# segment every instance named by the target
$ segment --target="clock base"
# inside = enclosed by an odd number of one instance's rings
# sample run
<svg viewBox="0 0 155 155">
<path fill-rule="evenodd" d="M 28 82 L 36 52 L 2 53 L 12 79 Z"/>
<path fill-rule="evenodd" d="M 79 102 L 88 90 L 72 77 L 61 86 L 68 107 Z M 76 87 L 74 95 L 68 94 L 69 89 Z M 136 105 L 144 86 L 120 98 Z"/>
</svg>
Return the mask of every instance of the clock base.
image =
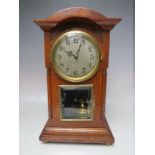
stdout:
<svg viewBox="0 0 155 155">
<path fill-rule="evenodd" d="M 62 142 L 69 143 L 88 143 L 101 144 L 110 145 L 114 143 L 114 138 L 111 132 L 106 120 L 102 121 L 102 125 L 100 125 L 100 127 L 63 127 L 59 127 L 51 126 L 51 120 L 48 120 L 39 138 L 43 143 L 55 142 L 59 142 L 64 143 Z"/>
</svg>

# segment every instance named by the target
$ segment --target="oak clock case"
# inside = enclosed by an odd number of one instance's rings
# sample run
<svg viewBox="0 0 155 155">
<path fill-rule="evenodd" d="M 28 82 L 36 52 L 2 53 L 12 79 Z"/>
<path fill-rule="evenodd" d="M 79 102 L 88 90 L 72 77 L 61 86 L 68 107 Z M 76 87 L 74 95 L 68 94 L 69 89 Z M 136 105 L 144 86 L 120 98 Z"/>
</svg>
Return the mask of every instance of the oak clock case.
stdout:
<svg viewBox="0 0 155 155">
<path fill-rule="evenodd" d="M 105 115 L 106 84 L 109 50 L 110 30 L 122 19 L 118 18 L 108 18 L 101 14 L 91 9 L 79 7 L 74 7 L 58 11 L 46 18 L 40 19 L 35 19 L 34 21 L 44 32 L 45 56 L 45 66 L 47 70 L 47 79 L 48 101 L 48 120 L 40 135 L 39 139 L 45 143 L 50 142 L 86 143 L 108 144 L 107 145 L 113 144 L 114 138 L 106 120 Z"/>
</svg>

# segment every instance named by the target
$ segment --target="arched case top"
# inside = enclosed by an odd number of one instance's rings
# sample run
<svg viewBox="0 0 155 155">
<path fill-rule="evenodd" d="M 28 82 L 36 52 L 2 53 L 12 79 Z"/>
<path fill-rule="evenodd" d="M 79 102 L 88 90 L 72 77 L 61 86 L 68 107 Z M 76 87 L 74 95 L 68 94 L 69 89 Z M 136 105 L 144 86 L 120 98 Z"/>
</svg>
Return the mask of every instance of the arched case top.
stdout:
<svg viewBox="0 0 155 155">
<path fill-rule="evenodd" d="M 71 19 L 81 18 L 88 19 L 94 22 L 102 28 L 102 29 L 107 30 L 111 30 L 115 25 L 121 21 L 121 18 L 109 18 L 94 10 L 82 7 L 70 7 L 72 8 L 67 8 L 57 12 L 47 17 L 47 18 L 36 19 L 32 20 L 38 25 L 45 31 L 51 29 L 57 25 L 61 22 L 68 19 L 73 18 Z"/>
</svg>

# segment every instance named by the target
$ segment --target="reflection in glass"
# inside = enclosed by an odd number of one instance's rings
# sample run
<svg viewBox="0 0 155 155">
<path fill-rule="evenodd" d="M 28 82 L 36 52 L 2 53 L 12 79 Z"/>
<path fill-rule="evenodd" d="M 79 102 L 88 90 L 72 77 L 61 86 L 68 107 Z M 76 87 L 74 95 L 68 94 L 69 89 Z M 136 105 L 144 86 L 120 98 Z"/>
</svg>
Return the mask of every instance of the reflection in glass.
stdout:
<svg viewBox="0 0 155 155">
<path fill-rule="evenodd" d="M 61 91 L 61 105 L 62 119 L 92 119 L 92 85 L 70 85 L 66 86 L 66 85 L 64 86 L 60 86 Z"/>
</svg>

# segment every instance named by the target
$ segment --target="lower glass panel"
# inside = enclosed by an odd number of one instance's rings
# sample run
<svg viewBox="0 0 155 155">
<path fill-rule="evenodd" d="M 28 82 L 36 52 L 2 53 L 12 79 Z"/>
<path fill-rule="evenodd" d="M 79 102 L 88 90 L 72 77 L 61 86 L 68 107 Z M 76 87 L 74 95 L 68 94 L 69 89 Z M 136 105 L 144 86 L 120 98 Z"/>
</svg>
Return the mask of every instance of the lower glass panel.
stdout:
<svg viewBox="0 0 155 155">
<path fill-rule="evenodd" d="M 61 119 L 64 120 L 73 120 L 71 119 L 78 120 L 92 120 L 93 115 L 92 102 L 92 85 L 61 85 L 60 88 L 60 94 L 61 100 L 60 104 L 61 110 Z"/>
</svg>

